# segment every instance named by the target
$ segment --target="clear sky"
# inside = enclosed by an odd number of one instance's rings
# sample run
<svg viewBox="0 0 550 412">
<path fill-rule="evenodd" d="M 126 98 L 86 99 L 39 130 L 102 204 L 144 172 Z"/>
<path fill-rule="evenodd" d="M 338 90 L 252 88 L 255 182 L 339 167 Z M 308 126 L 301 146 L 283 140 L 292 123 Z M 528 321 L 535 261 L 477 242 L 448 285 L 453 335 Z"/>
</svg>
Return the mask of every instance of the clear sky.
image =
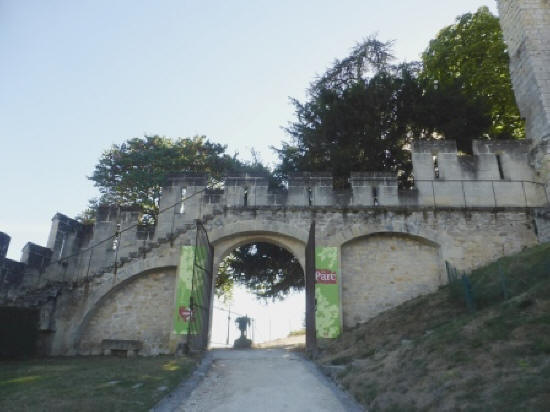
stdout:
<svg viewBox="0 0 550 412">
<path fill-rule="evenodd" d="M 286 337 L 290 332 L 305 329 L 305 292 L 292 292 L 281 301 L 259 300 L 243 286 L 235 285 L 233 291 L 233 299 L 229 302 L 225 303 L 215 298 L 211 332 L 211 346 L 224 346 L 227 341 L 228 331 L 228 308 L 232 311 L 229 327 L 229 338 L 230 346 L 241 335 L 234 321 L 238 315 L 246 315 L 254 319 L 254 327 L 249 330 L 248 337 L 256 343 L 260 343 Z"/>
<path fill-rule="evenodd" d="M 8 257 L 19 259 L 21 249 L 28 240 L 45 245 L 52 216 L 58 211 L 73 217 L 86 207 L 88 199 L 97 195 L 97 191 L 87 179 L 102 152 L 114 143 L 149 133 L 181 138 L 203 133 L 247 159 L 253 146 L 266 163 L 277 160 L 269 147 L 288 139 L 281 128 L 294 118 L 288 96 L 302 99 L 309 83 L 326 69 L 335 58 L 345 57 L 353 45 L 368 35 L 376 33 L 381 40 L 395 40 L 395 54 L 399 60 L 415 60 L 440 29 L 453 22 L 456 16 L 486 4 L 496 13 L 494 0 L 395 0 L 391 1 L 359 0 L 269 0 L 230 1 L 150 0 L 0 0 L 0 177 L 3 184 L 0 196 L 0 229 L 13 237 Z"/>
</svg>

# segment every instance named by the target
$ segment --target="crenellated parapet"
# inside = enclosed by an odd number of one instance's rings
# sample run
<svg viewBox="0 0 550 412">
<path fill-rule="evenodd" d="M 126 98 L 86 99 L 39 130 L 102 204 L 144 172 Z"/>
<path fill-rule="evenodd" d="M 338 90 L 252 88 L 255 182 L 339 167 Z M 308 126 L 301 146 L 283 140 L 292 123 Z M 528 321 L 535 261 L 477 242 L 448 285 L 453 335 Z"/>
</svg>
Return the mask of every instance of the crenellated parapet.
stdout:
<svg viewBox="0 0 550 412">
<path fill-rule="evenodd" d="M 412 151 L 413 171 L 415 187 L 418 191 L 418 205 L 427 207 L 430 203 L 435 207 L 462 207 L 466 208 L 479 207 L 543 207 L 549 204 L 544 186 L 536 172 L 529 164 L 529 141 L 487 141 L 479 140 L 473 142 L 473 155 L 458 154 L 454 141 L 428 141 L 415 143 Z"/>
<path fill-rule="evenodd" d="M 133 259 L 144 256 L 153 249 L 167 242 L 173 244 L 174 239 L 182 234 L 193 230 L 196 220 L 206 221 L 229 210 L 251 211 L 270 208 L 296 210 L 318 209 L 367 211 L 379 209 L 398 210 L 447 209 L 466 210 L 471 209 L 504 210 L 508 208 L 537 209 L 536 216 L 542 216 L 538 209 L 548 207 L 546 192 L 536 173 L 528 163 L 529 143 L 516 141 L 473 141 L 473 155 L 465 155 L 458 152 L 454 141 L 416 141 L 412 148 L 412 157 L 414 184 L 412 188 L 400 189 L 397 174 L 384 172 L 352 172 L 349 181 L 349 189 L 334 190 L 332 176 L 327 173 L 300 173 L 289 176 L 286 188 L 270 190 L 267 178 L 247 175 L 229 176 L 212 186 L 207 175 L 185 173 L 170 176 L 162 188 L 158 215 L 154 225 L 139 224 L 141 213 L 139 207 L 122 207 L 114 205 L 103 205 L 98 208 L 94 224 L 84 224 L 59 213 L 54 216 L 46 248 L 30 243 L 25 246 L 21 262 L 14 262 L 5 258 L 10 236 L 0 233 L 0 248 L 2 264 L 2 279 L 8 279 L 11 285 L 22 283 L 23 277 L 28 284 L 50 281 L 82 281 L 107 272 L 116 274 L 117 269 Z"/>
<path fill-rule="evenodd" d="M 174 223 L 190 222 L 219 208 L 290 207 L 329 207 L 344 208 L 401 207 L 431 208 L 436 207 L 466 208 L 545 207 L 548 202 L 544 186 L 528 161 L 530 143 L 518 141 L 473 141 L 473 155 L 466 155 L 458 152 L 454 141 L 442 140 L 414 142 L 412 153 L 414 185 L 411 189 L 399 189 L 396 174 L 381 172 L 353 172 L 349 178 L 350 188 L 346 190 L 334 190 L 332 176 L 327 173 L 302 173 L 289 176 L 287 189 L 270 190 L 266 178 L 250 176 L 228 176 L 218 189 L 205 189 L 207 178 L 183 175 L 171 179 L 169 185 L 163 189 L 161 208 L 182 200 L 187 196 L 194 194 L 193 198 L 185 201 L 184 211 L 175 208 L 173 215 L 164 217 L 163 231 L 171 231 Z"/>
</svg>

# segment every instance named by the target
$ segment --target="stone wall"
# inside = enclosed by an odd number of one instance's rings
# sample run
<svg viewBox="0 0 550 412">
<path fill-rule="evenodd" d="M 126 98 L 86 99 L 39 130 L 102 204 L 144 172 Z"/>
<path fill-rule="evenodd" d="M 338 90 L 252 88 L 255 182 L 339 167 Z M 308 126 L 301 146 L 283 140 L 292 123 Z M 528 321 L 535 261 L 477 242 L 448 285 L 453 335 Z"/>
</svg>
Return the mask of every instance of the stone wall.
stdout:
<svg viewBox="0 0 550 412">
<path fill-rule="evenodd" d="M 531 159 L 542 179 L 546 184 L 550 194 L 550 2 L 546 0 L 497 0 L 501 25 L 510 58 L 510 72 L 517 103 L 521 114 L 526 120 L 526 135 L 532 142 Z"/>
<path fill-rule="evenodd" d="M 130 280 L 123 287 L 119 288 L 102 300 L 86 325 L 80 341 L 79 354 L 101 354 L 101 341 L 105 339 L 126 340 L 136 340 L 144 343 L 140 355 L 150 355 L 167 354 L 171 352 L 169 343 L 173 316 L 173 305 L 175 293 L 175 270 L 147 274 Z"/>
<path fill-rule="evenodd" d="M 351 327 L 372 317 L 381 312 L 419 295 L 433 292 L 445 281 L 442 277 L 441 262 L 437 246 L 420 238 L 401 235 L 387 234 L 380 234 L 355 239 L 343 245 L 341 253 L 342 265 L 342 296 L 343 318 L 344 327 Z"/>
<path fill-rule="evenodd" d="M 103 339 L 142 341 L 142 354 L 173 352 L 183 337 L 170 334 L 174 283 L 173 273 L 178 264 L 181 246 L 194 244 L 197 218 L 202 222 L 214 247 L 214 258 L 217 263 L 236 246 L 249 242 L 266 241 L 285 247 L 305 265 L 305 248 L 311 222 L 316 221 L 316 245 L 339 248 L 345 327 L 365 321 L 383 309 L 433 289 L 446 279 L 443 270 L 445 260 L 466 271 L 548 239 L 550 235 L 550 215 L 544 186 L 528 162 L 529 151 L 526 143 L 477 141 L 472 156 L 460 155 L 453 141 L 416 142 L 412 155 L 415 185 L 413 189 L 399 190 L 396 176 L 385 173 L 352 173 L 349 191 L 333 190 L 331 176 L 324 174 L 303 174 L 290 177 L 287 190 L 270 191 L 264 178 L 249 176 L 227 177 L 222 188 L 206 188 L 206 176 L 173 175 L 163 188 L 158 221 L 155 227 L 141 228 L 138 224 L 139 210 L 112 206 L 100 206 L 95 225 L 84 225 L 61 214 L 54 215 L 47 248 L 29 243 L 25 248 L 21 264 L 0 257 L 0 305 L 37 308 L 46 322 L 39 328 L 48 334 L 49 354 L 98 353 Z M 423 256 L 420 263 L 413 259 L 419 254 Z"/>
<path fill-rule="evenodd" d="M 305 246 L 309 225 L 313 218 L 316 222 L 316 242 L 318 246 L 335 246 L 341 248 L 342 309 L 345 327 L 367 320 L 383 310 L 396 305 L 421 293 L 429 293 L 447 281 L 445 270 L 445 260 L 465 272 L 538 243 L 535 218 L 547 221 L 545 217 L 525 209 L 505 210 L 429 210 L 419 211 L 381 208 L 377 210 L 320 208 L 310 210 L 278 208 L 255 208 L 251 209 L 231 208 L 207 223 L 206 228 L 214 245 L 214 253 L 218 260 L 231 251 L 228 246 L 264 239 L 284 246 L 291 251 L 298 251 Z M 294 239 L 291 244 L 284 239 Z"/>
<path fill-rule="evenodd" d="M 516 98 L 521 114 L 526 118 L 527 136 L 532 139 L 540 142 L 550 140 L 550 2 L 546 0 L 497 0 L 501 24 L 510 59 L 510 70 Z"/>
</svg>

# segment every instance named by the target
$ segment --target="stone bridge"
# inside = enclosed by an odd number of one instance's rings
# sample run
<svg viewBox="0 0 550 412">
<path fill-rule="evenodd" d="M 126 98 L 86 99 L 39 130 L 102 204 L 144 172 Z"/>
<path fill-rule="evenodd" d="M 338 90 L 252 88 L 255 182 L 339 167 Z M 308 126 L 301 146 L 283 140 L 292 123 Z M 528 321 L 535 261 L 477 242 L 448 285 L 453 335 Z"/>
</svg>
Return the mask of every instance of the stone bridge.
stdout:
<svg viewBox="0 0 550 412">
<path fill-rule="evenodd" d="M 285 248 L 293 254 L 305 269 L 305 253 L 311 222 L 315 221 L 315 245 L 317 250 L 332 249 L 336 258 L 335 283 L 330 285 L 338 299 L 325 311 L 319 301 L 316 314 L 318 338 L 335 338 L 342 327 L 350 327 L 417 295 L 433 291 L 446 282 L 445 260 L 462 270 L 468 270 L 546 239 L 550 233 L 545 213 L 548 202 L 545 188 L 528 162 L 528 144 L 515 142 L 496 143 L 474 142 L 474 156 L 459 155 L 453 141 L 416 143 L 412 154 L 415 185 L 412 189 L 399 190 L 396 176 L 379 173 L 356 173 L 351 175 L 349 191 L 335 191 L 329 175 L 304 174 L 290 177 L 287 190 L 270 191 L 264 178 L 247 176 L 227 177 L 219 189 L 207 189 L 207 176 L 175 175 L 163 186 L 158 222 L 155 227 L 138 226 L 138 210 L 113 207 L 100 207 L 94 226 L 86 226 L 61 214 L 54 215 L 47 248 L 28 243 L 23 252 L 23 263 L 11 262 L 19 268 L 3 275 L 2 304 L 40 308 L 40 325 L 43 351 L 52 354 L 97 354 L 103 352 L 103 341 L 141 342 L 141 354 L 173 353 L 184 338 L 173 330 L 177 276 L 183 246 L 194 246 L 197 220 L 205 228 L 212 246 L 214 274 L 223 259 L 238 246 L 255 242 L 269 242 Z M 328 312 L 338 331 L 323 331 L 321 326 Z"/>
<path fill-rule="evenodd" d="M 222 259 L 238 246 L 252 242 L 270 242 L 290 250 L 308 272 L 305 253 L 311 223 L 315 221 L 316 312 L 318 338 L 335 338 L 343 327 L 350 327 L 417 295 L 433 291 L 445 282 L 444 261 L 466 271 L 502 256 L 550 239 L 548 188 L 550 180 L 550 3 L 546 0 L 498 0 L 501 22 L 510 55 L 510 65 L 518 106 L 526 120 L 528 140 L 522 143 L 475 141 L 473 157 L 457 153 L 454 141 L 417 142 L 412 149 L 414 189 L 399 190 L 396 176 L 378 173 L 352 173 L 349 191 L 334 191 L 331 176 L 306 174 L 290 178 L 286 190 L 270 191 L 264 178 L 245 176 L 226 178 L 220 189 L 206 189 L 206 176 L 174 176 L 163 189 L 159 219 L 155 228 L 138 226 L 138 210 L 101 206 L 94 225 L 84 225 L 61 214 L 54 216 L 47 247 L 27 243 L 20 263 L 6 258 L 10 237 L 0 231 L 0 307 L 26 308 L 37 313 L 40 351 L 47 354 L 98 354 L 114 341 L 111 349 L 137 351 L 143 354 L 174 353 L 183 336 L 174 332 L 173 321 L 177 315 L 176 286 L 184 271 L 183 252 L 195 244 L 197 221 L 205 228 L 212 246 L 214 273 Z M 330 290 L 332 302 L 323 310 L 323 290 Z M 322 326 L 328 319 L 335 327 L 329 330 Z M 330 271 L 323 260 L 330 255 Z"/>
</svg>

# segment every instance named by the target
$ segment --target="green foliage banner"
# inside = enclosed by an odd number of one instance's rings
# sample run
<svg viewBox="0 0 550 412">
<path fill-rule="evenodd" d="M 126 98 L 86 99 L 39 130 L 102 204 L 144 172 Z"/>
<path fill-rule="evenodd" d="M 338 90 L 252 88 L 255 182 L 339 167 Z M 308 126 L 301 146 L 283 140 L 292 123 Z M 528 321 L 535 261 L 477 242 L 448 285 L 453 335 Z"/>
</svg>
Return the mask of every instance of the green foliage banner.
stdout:
<svg viewBox="0 0 550 412">
<path fill-rule="evenodd" d="M 340 310 L 340 277 L 338 271 L 338 251 L 337 247 L 316 247 L 315 252 L 315 274 L 316 280 L 315 285 L 316 307 L 316 333 L 318 338 L 337 338 L 341 333 Z"/>
<path fill-rule="evenodd" d="M 175 300 L 174 327 L 174 332 L 177 334 L 187 334 L 190 328 L 191 322 L 191 316 L 190 301 L 192 290 L 193 274 L 193 270 L 195 254 L 195 246 L 182 246 L 177 275 L 176 295 Z"/>
</svg>

